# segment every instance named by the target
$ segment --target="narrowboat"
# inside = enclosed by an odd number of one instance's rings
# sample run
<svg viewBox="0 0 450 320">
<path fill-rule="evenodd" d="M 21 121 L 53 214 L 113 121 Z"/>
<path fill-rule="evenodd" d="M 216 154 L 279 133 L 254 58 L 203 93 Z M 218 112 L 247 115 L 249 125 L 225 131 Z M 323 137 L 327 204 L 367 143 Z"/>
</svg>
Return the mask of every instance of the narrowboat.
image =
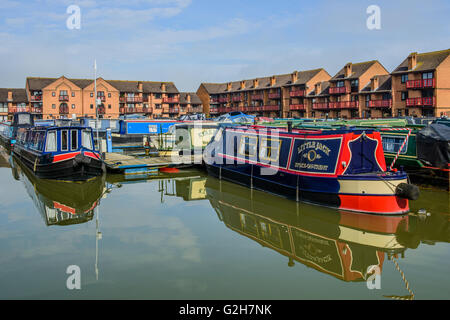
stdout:
<svg viewBox="0 0 450 320">
<path fill-rule="evenodd" d="M 63 180 L 83 181 L 101 175 L 105 170 L 105 166 L 98 151 L 95 150 L 92 129 L 77 126 L 69 127 L 44 127 L 22 128 L 18 130 L 17 139 L 13 151 L 13 155 L 21 161 L 25 165 L 39 178 Z"/>
<path fill-rule="evenodd" d="M 355 282 L 366 281 L 371 266 L 378 266 L 381 273 L 386 256 L 403 255 L 407 248 L 397 240 L 398 234 L 406 232 L 410 217 L 406 215 L 384 216 L 332 210 L 326 208 L 303 204 L 299 205 L 290 201 L 278 201 L 276 197 L 252 190 L 223 181 L 208 177 L 206 184 L 206 194 L 220 221 L 229 229 L 258 243 L 263 247 L 274 251 L 285 257 L 287 267 L 294 267 L 296 262 L 346 282 Z"/>
<path fill-rule="evenodd" d="M 281 195 L 294 200 L 312 203 L 345 210 L 379 214 L 404 214 L 410 210 L 408 200 L 416 200 L 420 194 L 417 187 L 408 183 L 407 173 L 396 170 L 387 170 L 382 145 L 380 133 L 373 129 L 310 130 L 298 129 L 285 129 L 256 126 L 235 127 L 221 128 L 205 150 L 204 157 L 208 173 L 216 177 L 245 185 L 257 189 Z"/>
<path fill-rule="evenodd" d="M 16 141 L 17 133 L 20 128 L 30 128 L 34 126 L 34 119 L 32 113 L 23 112 L 19 112 L 14 114 L 12 123 L 3 123 L 1 127 L 0 135 L 0 139 L 3 146 L 10 152 Z"/>
<path fill-rule="evenodd" d="M 15 176 L 24 183 L 27 192 L 44 221 L 47 227 L 55 225 L 62 226 L 85 223 L 93 219 L 95 209 L 99 203 L 105 188 L 105 177 L 101 176 L 82 183 L 50 180 L 37 178 L 29 168 L 17 161 L 13 160 L 13 166 L 17 173 Z"/>
</svg>

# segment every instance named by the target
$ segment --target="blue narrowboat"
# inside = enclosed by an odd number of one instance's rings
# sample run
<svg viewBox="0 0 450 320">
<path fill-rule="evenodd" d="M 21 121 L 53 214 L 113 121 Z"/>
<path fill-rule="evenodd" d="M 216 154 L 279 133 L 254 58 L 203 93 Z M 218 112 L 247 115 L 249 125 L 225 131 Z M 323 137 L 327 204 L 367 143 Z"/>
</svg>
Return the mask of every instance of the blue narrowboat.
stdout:
<svg viewBox="0 0 450 320">
<path fill-rule="evenodd" d="M 76 181 L 83 181 L 103 174 L 105 167 L 104 163 L 100 156 L 99 152 L 95 150 L 92 129 L 78 126 L 69 126 L 65 127 L 44 127 L 22 128 L 18 129 L 17 139 L 13 149 L 13 155 L 17 158 L 25 165 L 39 178 Z"/>
<path fill-rule="evenodd" d="M 231 181 L 257 189 L 281 195 L 292 199 L 350 211 L 383 214 L 403 214 L 409 211 L 409 200 L 417 199 L 419 192 L 417 187 L 408 183 L 407 173 L 394 170 L 387 170 L 379 131 L 372 129 L 311 130 L 274 128 L 258 126 L 222 127 L 205 150 L 204 157 L 209 174 L 219 178 Z"/>
<path fill-rule="evenodd" d="M 33 115 L 29 113 L 23 112 L 19 112 L 14 114 L 12 123 L 2 123 L 0 133 L 0 140 L 3 146 L 9 151 L 11 150 L 16 140 L 17 135 L 19 128 L 30 128 L 34 126 L 34 122 Z"/>
</svg>

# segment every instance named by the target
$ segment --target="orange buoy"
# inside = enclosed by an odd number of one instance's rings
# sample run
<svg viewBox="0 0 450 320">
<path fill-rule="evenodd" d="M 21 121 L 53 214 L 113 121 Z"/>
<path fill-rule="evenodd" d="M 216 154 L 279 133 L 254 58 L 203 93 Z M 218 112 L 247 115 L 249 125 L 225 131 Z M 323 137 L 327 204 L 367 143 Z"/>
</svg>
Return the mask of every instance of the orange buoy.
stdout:
<svg viewBox="0 0 450 320">
<path fill-rule="evenodd" d="M 178 173 L 180 170 L 178 168 L 174 168 L 166 167 L 165 168 L 161 168 L 160 171 L 160 172 L 167 173 Z"/>
</svg>

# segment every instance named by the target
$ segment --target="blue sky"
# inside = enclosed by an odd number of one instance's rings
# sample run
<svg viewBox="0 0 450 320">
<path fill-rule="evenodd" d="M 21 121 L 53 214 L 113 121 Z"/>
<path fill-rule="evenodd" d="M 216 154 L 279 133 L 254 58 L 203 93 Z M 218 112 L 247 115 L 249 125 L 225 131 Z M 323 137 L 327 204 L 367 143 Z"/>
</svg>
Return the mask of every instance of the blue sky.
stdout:
<svg viewBox="0 0 450 320">
<path fill-rule="evenodd" d="M 26 76 L 93 78 L 93 60 L 97 59 L 98 75 L 106 79 L 174 81 L 180 91 L 195 91 L 201 82 L 224 82 L 323 67 L 333 76 L 345 63 L 377 59 L 390 71 L 412 51 L 425 52 L 450 48 L 450 0 L 397 0 L 393 1 L 375 0 L 308 1 L 296 0 L 230 0 L 224 1 L 208 0 L 47 0 L 25 1 L 0 0 L 0 87 L 24 87 Z M 368 15 L 365 11 L 369 5 L 378 5 L 381 9 L 381 30 L 370 30 L 365 26 Z M 66 27 L 67 7 L 74 4 L 81 8 L 81 29 L 70 30 Z"/>
</svg>

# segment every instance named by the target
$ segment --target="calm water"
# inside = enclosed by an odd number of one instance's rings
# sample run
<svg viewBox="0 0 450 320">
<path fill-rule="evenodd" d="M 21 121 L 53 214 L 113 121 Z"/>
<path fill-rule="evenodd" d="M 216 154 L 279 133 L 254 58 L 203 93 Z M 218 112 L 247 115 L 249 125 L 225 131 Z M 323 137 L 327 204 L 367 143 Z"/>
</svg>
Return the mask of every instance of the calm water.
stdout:
<svg viewBox="0 0 450 320">
<path fill-rule="evenodd" d="M 138 180 L 125 180 L 120 176 L 108 176 L 83 184 L 70 184 L 36 180 L 16 163 L 0 157 L 0 299 L 86 298 L 180 299 L 391 299 L 385 296 L 410 296 L 394 263 L 403 271 L 416 299 L 450 299 L 450 253 L 449 194 L 442 191 L 422 190 L 421 199 L 411 203 L 412 212 L 424 207 L 431 215 L 425 218 L 414 215 L 399 217 L 383 217 L 348 213 L 294 202 L 208 177 L 201 171 L 184 171 L 177 176 L 161 176 Z M 81 270 L 81 290 L 68 290 L 66 268 L 77 264 Z M 367 285 L 367 267 L 377 265 L 381 268 L 380 289 L 368 290 Z"/>
</svg>

